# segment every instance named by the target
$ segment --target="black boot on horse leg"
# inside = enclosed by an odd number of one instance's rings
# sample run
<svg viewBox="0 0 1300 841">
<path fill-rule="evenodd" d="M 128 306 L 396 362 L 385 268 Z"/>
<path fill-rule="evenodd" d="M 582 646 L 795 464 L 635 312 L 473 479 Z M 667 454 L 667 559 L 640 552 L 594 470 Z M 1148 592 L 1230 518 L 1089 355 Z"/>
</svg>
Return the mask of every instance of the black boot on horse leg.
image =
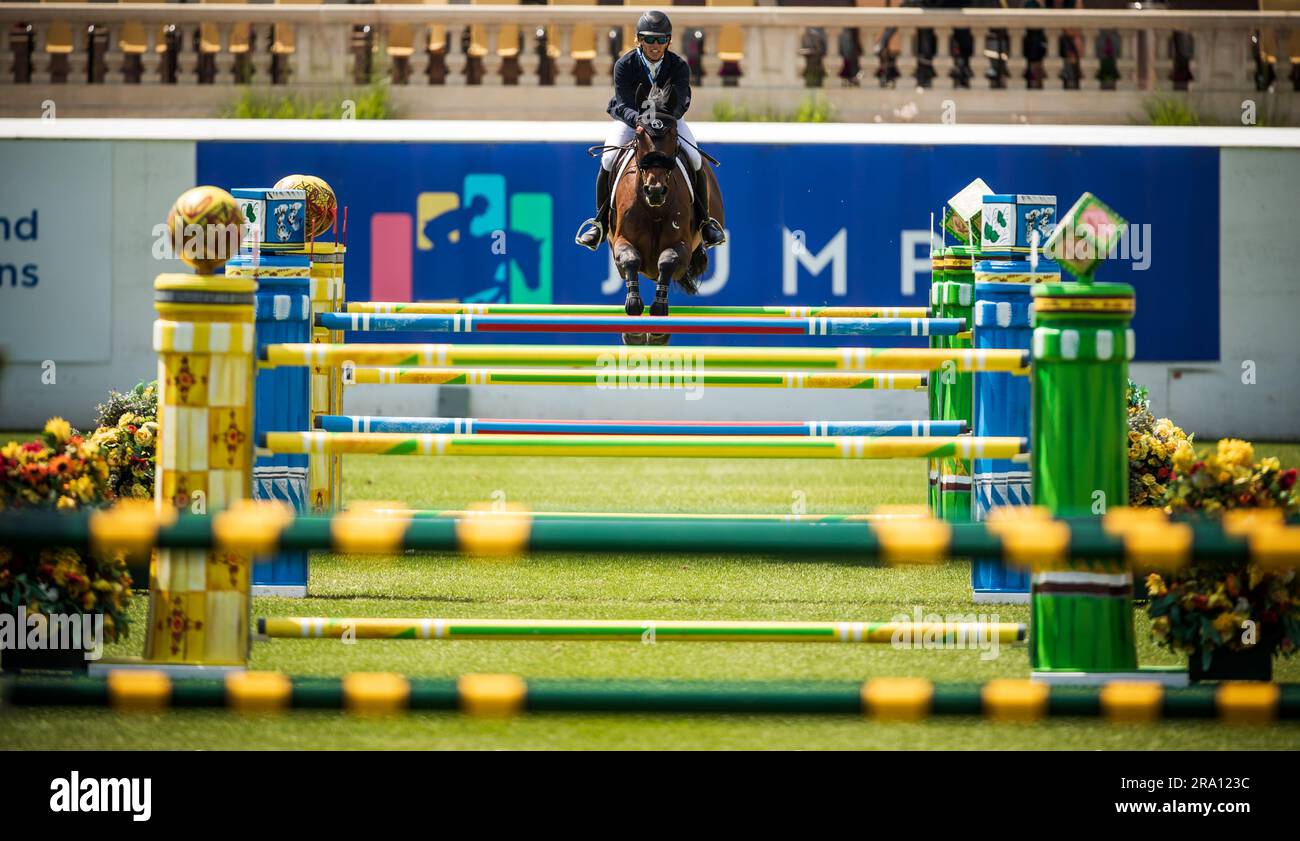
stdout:
<svg viewBox="0 0 1300 841">
<path fill-rule="evenodd" d="M 709 196 L 707 176 L 703 165 L 699 169 L 694 171 L 693 179 L 694 185 L 694 209 L 697 220 L 701 220 L 699 228 L 703 243 L 706 248 L 711 248 L 726 242 L 725 232 L 720 223 L 709 214 L 708 202 Z"/>
<path fill-rule="evenodd" d="M 651 316 L 661 317 L 669 314 L 668 296 L 669 288 L 683 261 L 683 255 L 677 248 L 667 248 L 660 254 L 657 264 L 658 273 L 655 285 L 655 298 L 649 310 Z M 667 345 L 672 337 L 670 333 L 648 333 L 647 343 L 653 345 Z"/>
<path fill-rule="evenodd" d="M 641 261 L 640 256 L 632 246 L 623 241 L 615 250 L 615 261 L 620 274 L 624 279 L 627 292 L 624 307 L 627 316 L 641 316 L 645 309 L 639 287 Z M 645 344 L 646 338 L 644 333 L 623 333 L 622 337 L 624 344 Z"/>
<path fill-rule="evenodd" d="M 608 227 L 610 188 L 611 173 L 601 167 L 598 174 L 596 203 L 597 211 L 596 216 L 583 222 L 575 239 L 575 243 L 596 251 L 605 238 Z"/>
</svg>

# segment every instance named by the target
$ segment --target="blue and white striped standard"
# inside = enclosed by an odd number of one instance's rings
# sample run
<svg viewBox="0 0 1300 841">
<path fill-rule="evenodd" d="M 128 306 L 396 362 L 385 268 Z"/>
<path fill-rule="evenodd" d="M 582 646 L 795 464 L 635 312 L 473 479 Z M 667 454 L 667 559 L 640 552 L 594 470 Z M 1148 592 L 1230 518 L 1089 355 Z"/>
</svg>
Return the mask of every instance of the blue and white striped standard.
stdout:
<svg viewBox="0 0 1300 841">
<path fill-rule="evenodd" d="M 898 437 L 951 436 L 966 434 L 969 430 L 963 421 L 895 420 L 863 421 L 741 421 L 567 420 L 549 420 L 325 415 L 317 418 L 316 429 L 329 432 L 419 433 L 457 434 L 624 434 L 647 435 L 774 435 L 812 437 L 847 436 Z"/>
<path fill-rule="evenodd" d="M 257 352 L 268 344 L 310 341 L 312 317 L 310 294 L 310 258 L 305 255 L 262 256 L 255 264 L 250 255 L 240 255 L 227 264 L 227 275 L 252 278 L 259 282 L 255 300 Z M 305 428 L 309 425 L 310 370 L 301 366 L 260 370 L 255 380 L 254 433 Z M 298 515 L 306 514 L 308 498 L 308 456 L 301 454 L 260 455 L 254 461 L 252 497 L 259 500 L 276 500 L 286 504 Z M 308 555 L 306 551 L 283 551 L 255 559 L 251 580 L 253 594 L 304 598 L 307 594 Z"/>
<path fill-rule="evenodd" d="M 977 349 L 998 348 L 1027 349 L 1032 341 L 1032 321 L 1031 284 L 1020 282 L 976 282 L 975 292 L 973 341 Z M 974 429 L 977 436 L 1028 436 L 1030 432 L 1030 384 L 1027 379 L 989 372 L 975 372 L 974 377 Z M 976 459 L 973 465 L 973 514 L 976 521 L 985 520 L 992 507 L 1008 505 L 1029 505 L 1032 501 L 1031 473 L 1027 465 L 1004 459 Z M 1028 572 L 1009 568 L 998 558 L 977 557 L 972 559 L 972 587 L 976 602 L 1011 603 L 1028 602 L 1030 587 Z"/>
<path fill-rule="evenodd" d="M 587 315 L 487 315 L 467 313 L 447 314 L 388 314 L 356 313 L 322 313 L 317 316 L 317 326 L 328 329 L 363 332 L 510 333 L 601 333 L 652 332 L 676 334 L 911 336 L 954 335 L 967 329 L 963 319 L 907 318 L 763 317 L 751 318 L 687 316 L 642 317 Z"/>
</svg>

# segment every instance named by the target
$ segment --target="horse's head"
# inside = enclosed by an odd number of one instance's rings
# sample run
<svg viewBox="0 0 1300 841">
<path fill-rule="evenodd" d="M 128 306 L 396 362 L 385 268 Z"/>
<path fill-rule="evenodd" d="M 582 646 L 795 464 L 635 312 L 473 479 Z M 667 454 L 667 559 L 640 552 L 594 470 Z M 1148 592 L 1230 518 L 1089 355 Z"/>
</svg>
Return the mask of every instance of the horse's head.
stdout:
<svg viewBox="0 0 1300 841">
<path fill-rule="evenodd" d="M 667 200 L 672 172 L 675 166 L 678 143 L 676 121 L 669 117 L 654 118 L 649 131 L 644 123 L 636 128 L 637 166 L 643 200 L 652 208 L 662 207 Z"/>
</svg>

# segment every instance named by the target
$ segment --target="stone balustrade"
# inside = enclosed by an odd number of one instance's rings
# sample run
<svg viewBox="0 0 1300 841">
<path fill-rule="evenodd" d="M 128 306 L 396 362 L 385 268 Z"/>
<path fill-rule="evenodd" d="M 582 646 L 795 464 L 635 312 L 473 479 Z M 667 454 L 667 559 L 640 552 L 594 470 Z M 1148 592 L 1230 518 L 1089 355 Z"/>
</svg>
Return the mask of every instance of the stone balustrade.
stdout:
<svg viewBox="0 0 1300 841">
<path fill-rule="evenodd" d="M 634 10 L 615 6 L 378 4 L 360 5 L 109 3 L 0 3 L 9 49 L 0 54 L 0 116 L 36 116 L 52 106 L 67 116 L 216 116 L 244 89 L 342 99 L 358 87 L 383 78 L 391 81 L 390 97 L 400 117 L 600 119 L 615 57 L 631 42 Z M 673 49 L 690 59 L 696 79 L 692 118 L 705 120 L 723 103 L 784 115 L 815 95 L 825 98 L 837 119 L 993 122 L 1130 122 L 1153 96 L 1179 96 L 1220 119 L 1233 119 L 1245 101 L 1266 97 L 1273 121 L 1285 121 L 1300 83 L 1300 13 L 741 7 L 672 7 L 677 34 Z"/>
</svg>

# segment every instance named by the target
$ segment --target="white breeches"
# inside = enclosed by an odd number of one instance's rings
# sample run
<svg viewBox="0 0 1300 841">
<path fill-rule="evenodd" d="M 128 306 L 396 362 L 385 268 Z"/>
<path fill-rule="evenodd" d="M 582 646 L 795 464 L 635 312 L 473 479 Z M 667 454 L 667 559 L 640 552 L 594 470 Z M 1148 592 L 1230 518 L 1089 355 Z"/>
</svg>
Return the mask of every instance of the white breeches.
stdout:
<svg viewBox="0 0 1300 841">
<path fill-rule="evenodd" d="M 679 146 L 684 149 L 693 169 L 698 171 L 702 165 L 702 161 L 699 151 L 692 144 L 696 143 L 693 133 L 687 123 L 683 120 L 678 120 L 677 125 L 678 136 L 690 143 L 680 142 Z M 606 146 L 621 146 L 632 140 L 634 136 L 634 129 L 620 121 L 615 121 L 604 142 Z M 601 167 L 607 171 L 612 170 L 618 150 L 612 149 L 605 151 L 601 157 Z"/>
</svg>

